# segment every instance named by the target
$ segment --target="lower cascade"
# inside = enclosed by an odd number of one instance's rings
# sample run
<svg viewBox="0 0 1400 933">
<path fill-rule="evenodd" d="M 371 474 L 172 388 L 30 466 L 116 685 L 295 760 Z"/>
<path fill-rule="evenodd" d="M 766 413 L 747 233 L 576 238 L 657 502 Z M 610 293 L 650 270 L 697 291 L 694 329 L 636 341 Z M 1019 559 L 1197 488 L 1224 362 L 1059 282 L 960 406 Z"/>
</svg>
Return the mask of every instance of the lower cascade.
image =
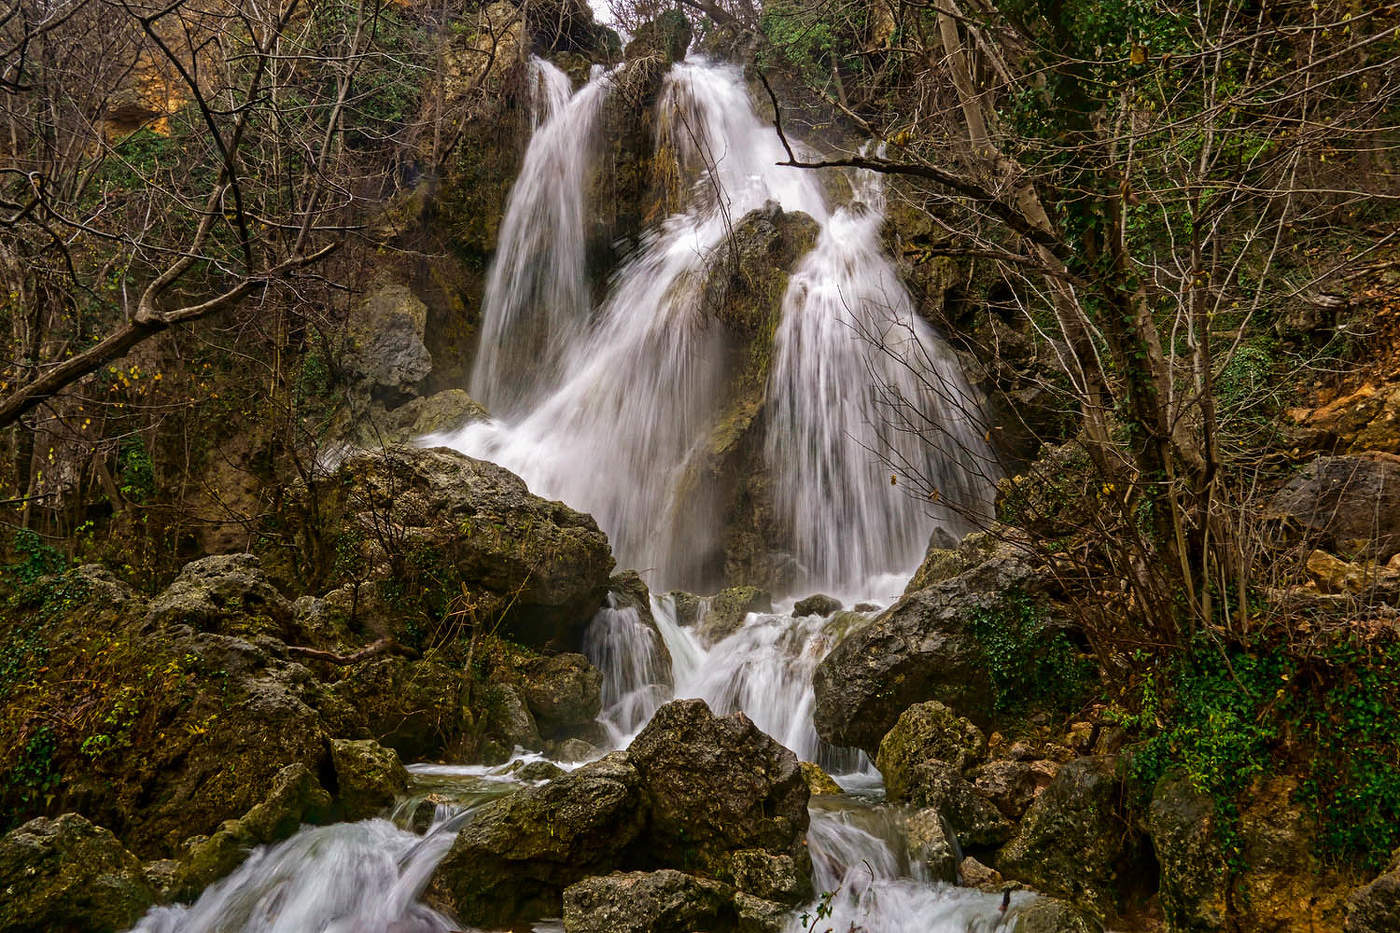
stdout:
<svg viewBox="0 0 1400 933">
<path fill-rule="evenodd" d="M 995 470 L 973 396 L 949 348 L 918 315 L 879 239 L 885 198 L 874 175 L 853 176 L 847 201 L 833 204 L 815 174 L 779 165 L 789 158 L 775 132 L 756 115 L 738 68 L 696 61 L 674 65 L 659 94 L 656 144 L 689 183 L 682 209 L 656 224 L 611 278 L 597 306 L 588 307 L 583 220 L 590 140 L 617 72 L 600 70 L 572 97 L 562 71 L 536 60 L 530 74 L 537 87 L 534 138 L 511 199 L 487 293 L 484 346 L 473 385 L 501 416 L 419 441 L 499 464 L 521 475 L 533 492 L 591 513 L 608 535 L 620 566 L 649 568 L 651 585 L 706 587 L 721 578 L 726 544 L 717 494 L 702 481 L 706 456 L 738 412 L 732 365 L 702 283 L 727 261 L 735 223 L 752 212 L 803 213 L 817 232 L 788 274 L 765 355 L 756 451 L 769 482 L 776 530 L 767 564 L 785 587 L 837 592 L 861 605 L 854 611 L 796 614 L 791 603 L 722 612 L 708 598 L 683 608 L 679 596 L 655 593 L 643 605 L 612 593 L 582 637 L 582 651 L 602 676 L 597 752 L 632 749 L 672 698 L 701 698 L 715 717 L 740 712 L 789 751 L 834 775 L 838 786 L 812 798 L 802 857 L 810 857 L 812 889 L 765 929 L 927 933 L 996 930 L 1034 896 L 990 894 L 936 880 L 907 842 L 902 810 L 882 803 L 880 777 L 866 753 L 822 742 L 813 724 L 813 673 L 844 633 L 895 600 L 936 527 L 958 536 L 987 512 Z M 267 931 L 438 933 L 463 927 L 428 904 L 434 870 L 462 846 L 461 827 L 511 820 L 510 792 L 556 794 L 539 781 L 562 774 L 627 786 L 607 770 L 624 764 L 556 761 L 518 749 L 505 766 L 417 765 L 392 817 L 303 829 L 284 841 L 261 847 L 191 904 L 154 908 L 135 929 L 144 933 Z M 587 891 L 565 895 L 565 913 L 587 909 Z M 545 919 L 533 930 L 562 930 L 561 921 Z"/>
</svg>

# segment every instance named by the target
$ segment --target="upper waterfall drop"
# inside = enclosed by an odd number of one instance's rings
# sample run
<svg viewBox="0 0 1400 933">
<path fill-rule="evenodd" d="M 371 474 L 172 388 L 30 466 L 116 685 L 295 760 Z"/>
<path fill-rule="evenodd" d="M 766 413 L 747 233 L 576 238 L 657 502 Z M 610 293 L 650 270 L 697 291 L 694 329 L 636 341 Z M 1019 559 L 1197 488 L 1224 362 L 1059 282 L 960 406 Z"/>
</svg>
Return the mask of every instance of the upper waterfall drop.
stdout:
<svg viewBox="0 0 1400 933">
<path fill-rule="evenodd" d="M 610 86 L 610 72 L 599 72 L 575 95 L 569 77 L 554 64 L 532 57 L 529 68 L 533 84 L 532 119 L 535 129 L 519 175 L 511 191 L 485 291 L 482 338 L 470 385 L 472 395 L 499 415 L 527 410 L 550 385 L 550 377 L 567 348 L 579 337 L 587 323 L 591 300 L 586 261 L 586 191 L 593 150 L 590 140 Z"/>
<path fill-rule="evenodd" d="M 766 429 L 754 422 L 773 483 L 771 495 L 796 585 L 858 591 L 871 574 L 912 570 L 936 521 L 961 529 L 953 512 L 940 504 L 912 502 L 905 489 L 880 481 L 880 458 L 932 478 L 948 497 L 977 512 L 987 502 L 989 456 L 975 426 L 957 420 L 976 408 L 949 351 L 916 314 L 878 235 L 883 207 L 873 178 L 860 182 L 859 203 L 831 212 L 816 172 L 781 165 L 788 157 L 775 131 L 757 116 L 738 67 L 693 60 L 672 66 L 657 102 L 656 151 L 687 184 L 680 196 L 686 207 L 658 223 L 614 276 L 602 304 L 589 314 L 583 252 L 587 150 L 608 80 L 594 78 L 537 129 L 515 188 L 488 287 L 482 347 L 471 386 L 497 419 L 428 439 L 501 464 L 521 475 L 534 491 L 592 513 L 611 540 L 620 565 L 652 570 L 652 585 L 716 586 L 725 532 L 725 504 L 704 480 L 708 454 L 732 393 L 724 332 L 700 294 L 708 273 L 732 257 L 734 228 L 744 216 L 769 204 L 811 216 L 822 227 L 818 244 L 792 274 L 766 376 Z M 899 437 L 889 420 L 907 409 L 967 447 L 951 455 L 933 438 Z M 930 390 L 936 385 L 949 386 L 951 403 Z"/>
</svg>

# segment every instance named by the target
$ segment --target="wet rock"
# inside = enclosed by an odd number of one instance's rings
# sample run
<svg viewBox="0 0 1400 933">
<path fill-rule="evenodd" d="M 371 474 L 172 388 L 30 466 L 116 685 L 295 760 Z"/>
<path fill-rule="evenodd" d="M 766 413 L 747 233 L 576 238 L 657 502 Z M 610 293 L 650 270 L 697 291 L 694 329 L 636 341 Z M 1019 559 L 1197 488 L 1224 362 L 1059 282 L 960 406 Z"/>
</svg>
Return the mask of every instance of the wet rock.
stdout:
<svg viewBox="0 0 1400 933">
<path fill-rule="evenodd" d="M 391 283 L 373 290 L 352 311 L 349 323 L 350 351 L 347 355 L 347 366 L 356 377 L 374 388 L 410 393 L 432 370 L 432 359 L 424 343 L 427 306 L 406 286 Z"/>
<path fill-rule="evenodd" d="M 539 760 L 526 763 L 518 763 L 518 767 L 507 769 L 508 773 L 513 773 L 519 780 L 536 782 L 553 780 L 563 776 L 568 772 L 549 761 Z"/>
<path fill-rule="evenodd" d="M 561 740 L 556 747 L 555 755 L 559 760 L 567 762 L 587 761 L 600 756 L 601 752 L 598 748 L 583 739 L 573 738 Z"/>
<path fill-rule="evenodd" d="M 1346 908 L 1345 933 L 1384 933 L 1400 929 L 1400 857 L 1394 857 L 1388 870 L 1369 883 L 1354 890 L 1348 898 Z"/>
<path fill-rule="evenodd" d="M 1015 910 L 1014 918 L 1009 925 L 1009 933 L 1103 933 L 1104 927 L 1095 916 L 1063 900 L 1047 897 L 1038 897 Z"/>
<path fill-rule="evenodd" d="M 1384 562 L 1400 551 L 1400 456 L 1377 454 L 1316 458 L 1283 487 L 1268 506 L 1267 517 L 1280 522 L 1286 531 L 1315 545 L 1345 556 L 1365 556 Z"/>
<path fill-rule="evenodd" d="M 1120 868 L 1126 856 L 1127 827 L 1119 809 L 1120 783 L 1117 758 L 1107 756 L 1081 758 L 1066 764 L 1031 806 L 1013 838 L 998 855 L 997 866 L 1004 876 L 1027 882 L 1040 891 L 1082 903 L 1105 915 L 1113 915 Z"/>
<path fill-rule="evenodd" d="M 616 609 L 633 609 L 637 614 L 638 622 L 650 632 L 651 650 L 650 665 L 647 671 L 647 682 L 670 688 L 673 684 L 672 658 L 652 612 L 650 591 L 639 575 L 631 570 L 612 576 L 610 595 Z M 679 616 L 682 597 L 689 597 L 698 606 L 698 597 L 673 591 Z"/>
<path fill-rule="evenodd" d="M 213 835 L 194 837 L 188 841 L 186 853 L 173 873 L 168 890 L 169 896 L 176 900 L 192 901 L 204 888 L 230 873 L 243 862 L 253 847 L 289 838 L 304 823 L 324 823 L 331 817 L 331 797 L 304 765 L 296 764 L 287 767 L 277 774 L 265 798 L 239 819 L 225 821 Z"/>
<path fill-rule="evenodd" d="M 462 739 L 475 723 L 466 701 L 465 679 L 459 671 L 439 663 L 387 656 L 364 661 L 347 669 L 342 679 L 330 688 L 328 701 L 320 709 L 335 734 L 372 738 L 397 752 L 403 760 L 415 761 L 437 757 Z"/>
<path fill-rule="evenodd" d="M 409 574 L 404 562 L 411 558 L 417 575 L 429 569 L 473 598 L 478 616 L 499 620 L 499 634 L 533 647 L 576 648 L 589 622 L 606 597 L 613 562 L 606 537 L 590 516 L 531 494 L 522 480 L 501 467 L 447 450 L 398 447 L 356 454 L 344 460 L 327 485 L 320 504 L 330 537 L 357 542 L 363 564 L 377 575 Z"/>
<path fill-rule="evenodd" d="M 708 609 L 698 623 L 698 632 L 702 644 L 709 647 L 733 634 L 741 628 L 748 613 L 772 611 L 772 599 L 767 592 L 752 586 L 736 586 L 724 590 L 712 597 Z"/>
<path fill-rule="evenodd" d="M 1215 806 L 1210 797 L 1195 790 L 1186 778 L 1172 774 L 1157 783 L 1147 815 L 1147 826 L 1160 867 L 1159 897 L 1165 917 L 1173 930 L 1206 932 L 1226 929 L 1229 877 L 1217 837 Z"/>
<path fill-rule="evenodd" d="M 933 533 L 923 561 L 907 585 L 905 593 L 913 592 L 951 579 L 997 556 L 1006 557 L 1015 556 L 1015 550 L 999 536 L 990 532 L 974 532 L 969 534 L 960 542 L 955 541 L 945 529 L 937 528 Z"/>
<path fill-rule="evenodd" d="M 488 412 L 463 389 L 452 387 L 425 397 L 419 397 L 387 410 L 375 402 L 347 413 L 347 422 L 339 433 L 355 446 L 371 449 L 389 445 L 408 443 L 419 437 L 455 431 L 471 423 L 487 420 Z"/>
<path fill-rule="evenodd" d="M 183 624 L 200 631 L 242 636 L 258 635 L 287 636 L 287 624 L 292 617 L 291 606 L 264 573 L 259 559 L 251 554 L 228 554 L 203 558 L 187 564 L 173 582 L 150 602 L 147 618 L 151 624 L 164 627 Z"/>
<path fill-rule="evenodd" d="M 994 605 L 1006 591 L 1032 588 L 1037 576 L 1027 564 L 1016 558 L 999 556 L 952 579 L 907 594 L 866 626 L 853 631 L 819 664 L 814 677 L 815 698 L 814 723 L 820 736 L 832 744 L 858 747 L 875 757 L 880 742 L 906 708 L 925 700 L 937 700 L 984 726 L 994 702 L 983 650 L 968 628 L 971 612 Z"/>
<path fill-rule="evenodd" d="M 146 880 L 141 862 L 121 844 L 111 832 L 72 812 L 57 817 L 33 819 L 0 838 L 0 930 L 4 933 L 28 933 L 32 931 L 73 931 L 77 933 L 105 933 L 128 929 L 152 903 L 155 895 Z"/>
<path fill-rule="evenodd" d="M 969 775 L 976 793 L 994 804 L 1003 815 L 1014 821 L 1019 820 L 1040 790 L 1047 785 L 1053 775 L 1044 773 L 1027 761 L 1003 759 L 997 759 L 976 767 Z"/>
<path fill-rule="evenodd" d="M 461 831 L 432 876 L 428 893 L 431 902 L 449 911 L 465 924 L 498 927 L 559 914 L 564 889 L 588 876 L 606 873 L 617 866 L 625 849 L 637 838 L 645 823 L 638 772 L 622 753 L 615 753 L 541 786 L 529 788 L 486 805 Z"/>
<path fill-rule="evenodd" d="M 541 750 L 544 744 L 536 723 L 526 701 L 523 689 L 518 684 L 491 684 L 482 691 L 481 699 L 486 735 L 498 742 L 508 751 L 517 747 L 533 751 Z"/>
<path fill-rule="evenodd" d="M 586 879 L 569 887 L 564 894 L 564 926 L 566 933 L 689 933 L 696 930 L 731 930 L 737 927 L 738 918 L 731 891 L 713 880 L 698 878 L 670 868 L 649 872 L 616 873 Z"/>
<path fill-rule="evenodd" d="M 543 735 L 556 735 L 563 730 L 592 722 L 601 710 L 601 674 L 582 654 L 566 653 L 547 657 L 532 658 L 520 665 L 523 695 Z"/>
<path fill-rule="evenodd" d="M 978 795 L 973 786 L 963 777 L 956 765 L 936 759 L 919 761 L 910 771 L 904 799 L 916 806 L 936 809 L 947 821 L 962 846 L 992 846 L 1001 844 L 1013 835 L 1013 826 L 992 803 Z"/>
<path fill-rule="evenodd" d="M 843 792 L 839 784 L 817 764 L 811 762 L 801 761 L 800 766 L 811 795 L 839 795 Z"/>
<path fill-rule="evenodd" d="M 372 740 L 333 739 L 330 743 L 330 756 L 336 782 L 336 806 L 342 820 L 356 821 L 376 816 L 407 791 L 408 774 L 396 753 Z"/>
<path fill-rule="evenodd" d="M 973 857 L 967 856 L 962 859 L 958 867 L 958 872 L 961 884 L 968 887 L 975 887 L 986 890 L 999 890 L 1003 882 L 1001 874 Z"/>
<path fill-rule="evenodd" d="M 792 612 L 793 617 L 816 616 L 827 617 L 844 608 L 842 601 L 823 594 L 814 594 L 796 602 Z"/>
<path fill-rule="evenodd" d="M 683 591 L 675 590 L 667 594 L 673 601 L 676 609 L 677 623 L 682 626 L 689 626 L 694 624 L 698 621 L 701 610 L 701 598 L 694 594 Z"/>
<path fill-rule="evenodd" d="M 909 798 L 914 781 L 913 771 L 919 763 L 932 759 L 949 762 L 959 774 L 979 762 L 987 752 L 987 737 L 973 723 L 937 701 L 928 701 L 910 707 L 901 714 L 895 725 L 881 741 L 875 762 L 884 779 L 887 796 L 895 801 Z"/>
<path fill-rule="evenodd" d="M 959 848 L 954 832 L 940 812 L 932 807 L 918 811 L 909 817 L 905 827 L 910 856 L 925 864 L 934 880 L 955 883 L 958 876 Z"/>
<path fill-rule="evenodd" d="M 810 863 L 804 843 L 809 793 L 803 773 L 794 754 L 757 729 L 741 712 L 716 718 L 702 700 L 678 700 L 663 706 L 633 742 L 628 754 L 641 776 L 642 795 L 649 812 L 648 841 L 650 855 L 660 863 L 695 870 L 729 881 L 736 870 L 735 853 L 750 848 L 792 859 L 795 871 L 804 882 L 810 877 Z M 774 891 L 749 891 L 769 899 L 780 899 Z"/>
</svg>

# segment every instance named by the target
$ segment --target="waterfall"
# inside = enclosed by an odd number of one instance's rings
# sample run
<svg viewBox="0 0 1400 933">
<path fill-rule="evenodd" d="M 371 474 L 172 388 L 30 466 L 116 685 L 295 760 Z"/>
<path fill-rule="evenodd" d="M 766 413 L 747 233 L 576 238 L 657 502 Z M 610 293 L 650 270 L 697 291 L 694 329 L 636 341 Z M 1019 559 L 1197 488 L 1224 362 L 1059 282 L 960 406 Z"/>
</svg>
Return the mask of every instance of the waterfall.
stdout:
<svg viewBox="0 0 1400 933">
<path fill-rule="evenodd" d="M 725 403 L 724 335 L 703 309 L 699 287 L 711 265 L 726 258 L 726 238 L 740 217 L 770 202 L 812 216 L 822 227 L 818 243 L 791 277 L 774 346 L 766 446 L 778 523 L 787 529 L 801 586 L 858 589 L 875 573 L 913 570 L 934 525 L 966 531 L 959 509 L 981 514 L 989 503 L 991 459 L 974 419 L 975 403 L 950 351 L 918 316 L 879 238 L 884 201 L 874 175 L 857 180 L 856 203 L 830 212 L 816 173 L 779 165 L 788 158 L 775 132 L 756 115 L 737 67 L 692 61 L 676 65 L 666 79 L 657 106 L 657 152 L 675 160 L 680 178 L 692 179 L 687 207 L 643 235 L 639 251 L 616 272 L 601 306 L 589 314 L 581 232 L 590 137 L 610 78 L 598 77 L 556 109 L 535 134 L 514 190 L 488 287 L 481 353 L 471 386 L 497 418 L 426 440 L 499 463 L 523 476 L 533 491 L 591 513 L 608 534 L 621 565 L 652 569 L 653 580 L 680 586 L 713 581 L 713 558 L 722 546 L 722 503 L 711 501 L 694 474 Z M 938 502 L 911 499 L 910 473 L 937 484 Z M 891 488 L 886 464 L 907 478 Z"/>
<path fill-rule="evenodd" d="M 497 260 L 490 268 L 485 292 L 482 339 L 470 386 L 474 397 L 500 415 L 519 410 L 533 402 L 566 349 L 574 343 L 587 321 L 591 298 L 586 265 L 585 198 L 593 148 L 591 139 L 611 82 L 611 73 L 601 72 L 572 97 L 570 79 L 558 67 L 536 57 L 530 61 L 535 131 L 507 204 L 498 239 Z"/>
</svg>

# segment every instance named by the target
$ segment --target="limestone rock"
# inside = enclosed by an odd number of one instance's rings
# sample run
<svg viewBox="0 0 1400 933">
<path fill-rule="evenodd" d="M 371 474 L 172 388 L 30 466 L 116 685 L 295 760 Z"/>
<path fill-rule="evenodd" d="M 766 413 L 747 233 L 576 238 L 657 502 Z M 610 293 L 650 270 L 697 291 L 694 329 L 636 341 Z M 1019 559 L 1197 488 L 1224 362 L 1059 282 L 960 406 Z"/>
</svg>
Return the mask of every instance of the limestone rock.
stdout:
<svg viewBox="0 0 1400 933">
<path fill-rule="evenodd" d="M 429 559 L 438 575 L 456 579 L 473 598 L 479 615 L 499 620 L 501 634 L 527 645 L 573 649 L 607 594 L 613 563 L 607 539 L 590 516 L 531 494 L 522 480 L 503 468 L 444 449 L 394 448 L 352 455 L 341 463 L 320 503 L 331 533 L 359 542 L 365 565 L 387 576 L 409 556 L 419 555 L 418 566 Z"/>
<path fill-rule="evenodd" d="M 94 825 L 76 813 L 67 813 L 55 818 L 35 818 L 0 838 L 0 930 L 4 933 L 28 933 L 32 931 L 73 931 L 79 933 L 112 933 L 130 928 L 155 899 L 145 877 L 141 862 L 121 844 L 110 831 Z"/>
<path fill-rule="evenodd" d="M 916 806 L 936 809 L 945 818 L 960 844 L 967 846 L 992 846 L 1001 844 L 1012 836 L 1013 826 L 992 803 L 978 795 L 973 786 L 964 778 L 955 764 L 935 759 L 926 759 L 915 764 L 909 771 L 905 799 Z"/>
<path fill-rule="evenodd" d="M 432 368 L 432 359 L 424 343 L 428 307 L 407 287 L 396 284 L 382 285 L 368 294 L 352 313 L 349 325 L 351 345 L 348 361 L 354 372 L 372 387 L 409 392 L 428 375 Z"/>
<path fill-rule="evenodd" d="M 1291 777 L 1275 776 L 1257 781 L 1247 792 L 1247 802 L 1239 814 L 1239 832 L 1242 842 L 1241 861 L 1246 869 L 1235 879 L 1232 901 L 1240 913 L 1238 920 L 1241 928 L 1266 931 L 1327 928 L 1332 896 L 1342 894 L 1315 883 L 1320 873 L 1316 825 L 1308 810 L 1294 798 L 1298 783 Z"/>
<path fill-rule="evenodd" d="M 906 708 L 926 700 L 938 700 L 984 726 L 994 701 L 983 650 L 970 631 L 969 613 L 996 603 L 1004 592 L 1031 587 L 1036 576 L 1030 567 L 1017 558 L 995 558 L 952 579 L 906 595 L 864 627 L 852 631 L 819 665 L 814 676 L 815 697 L 814 722 L 820 737 L 833 744 L 859 747 L 875 757 L 880 742 Z"/>
<path fill-rule="evenodd" d="M 796 602 L 791 615 L 797 618 L 814 615 L 824 617 L 829 616 L 845 608 L 839 599 L 822 594 L 814 594 Z"/>
<path fill-rule="evenodd" d="M 1027 882 L 1041 891 L 1088 905 L 1103 915 L 1113 915 L 1120 866 L 1126 853 L 1126 823 L 1119 810 L 1120 783 L 1117 758 L 1102 756 L 1081 758 L 1066 764 L 1031 806 L 1013 838 L 999 853 L 996 866 L 1005 876 Z"/>
<path fill-rule="evenodd" d="M 1345 933 L 1384 933 L 1400 929 L 1400 859 L 1394 859 L 1390 869 L 1369 883 L 1354 890 L 1348 898 Z"/>
<path fill-rule="evenodd" d="M 467 704 L 465 680 L 460 671 L 432 661 L 413 661 L 388 655 L 359 662 L 346 670 L 341 680 L 331 687 L 321 711 L 334 733 L 344 736 L 371 738 L 396 751 L 403 759 L 414 761 L 438 756 L 463 738 L 474 722 Z"/>
<path fill-rule="evenodd" d="M 1217 829 L 1214 804 L 1210 797 L 1195 790 L 1185 778 L 1178 775 L 1168 775 L 1158 782 L 1148 811 L 1147 826 L 1160 867 L 1159 899 L 1171 929 L 1192 933 L 1226 930 L 1229 878 L 1223 855 L 1216 837 Z"/>
<path fill-rule="evenodd" d="M 1094 915 L 1063 900 L 1047 897 L 1038 897 L 1015 909 L 1014 918 L 1009 925 L 1011 933 L 1103 933 L 1104 927 Z"/>
<path fill-rule="evenodd" d="M 909 817 L 906 823 L 906 832 L 910 856 L 925 864 L 934 880 L 955 883 L 958 875 L 959 848 L 953 830 L 937 809 L 927 808 L 918 811 Z"/>
<path fill-rule="evenodd" d="M 932 759 L 949 762 L 959 774 L 978 762 L 986 755 L 987 737 L 973 723 L 937 701 L 927 701 L 910 707 L 901 714 L 895 725 L 881 740 L 876 763 L 884 779 L 887 795 L 894 801 L 908 799 L 912 787 L 913 769 L 921 762 Z"/>
<path fill-rule="evenodd" d="M 1004 816 L 1014 821 L 1022 817 L 1038 792 L 1046 786 L 1053 775 L 1047 774 L 1029 761 L 997 759 L 976 767 L 969 775 L 977 794 L 993 803 Z"/>
<path fill-rule="evenodd" d="M 291 606 L 263 572 L 259 559 L 251 554 L 228 554 L 202 558 L 185 565 L 173 582 L 151 601 L 148 611 L 149 622 L 163 626 L 184 624 L 201 631 L 244 636 L 262 634 L 285 637 L 287 623 L 292 617 Z"/>
<path fill-rule="evenodd" d="M 699 620 L 698 630 L 702 644 L 708 647 L 730 636 L 742 626 L 747 614 L 754 612 L 772 612 L 772 599 L 767 592 L 751 586 L 738 586 L 723 590 L 712 598 L 708 609 Z"/>
<path fill-rule="evenodd" d="M 713 880 L 696 878 L 671 868 L 648 872 L 615 873 L 586 879 L 570 886 L 564 893 L 564 926 L 566 933 L 689 933 L 696 930 L 714 931 L 736 929 L 738 918 L 731 891 Z"/>
<path fill-rule="evenodd" d="M 1400 457 L 1379 453 L 1370 455 L 1318 457 L 1282 488 L 1269 505 L 1267 517 L 1280 522 L 1287 531 L 1300 535 L 1317 546 L 1348 556 L 1365 556 L 1384 562 L 1400 551 Z"/>
<path fill-rule="evenodd" d="M 491 684 L 482 691 L 481 705 L 484 712 L 486 734 L 501 744 L 508 752 L 518 747 L 534 751 L 543 749 L 543 741 L 534 718 L 529 708 L 522 688 L 515 684 Z"/>
<path fill-rule="evenodd" d="M 843 792 L 839 784 L 817 764 L 803 760 L 800 765 L 811 795 L 839 795 Z"/>
<path fill-rule="evenodd" d="M 336 806 L 343 820 L 355 821 L 373 817 L 394 803 L 395 799 L 406 792 L 408 784 L 408 774 L 396 753 L 372 740 L 333 739 L 330 743 L 332 765 L 336 780 Z"/>
<path fill-rule="evenodd" d="M 741 869 L 734 854 L 750 848 L 791 860 L 801 890 L 809 883 L 810 862 L 804 843 L 809 792 L 796 756 L 754 726 L 742 712 L 716 718 L 702 700 L 678 700 L 663 706 L 633 742 L 628 754 L 641 776 L 641 792 L 649 813 L 648 852 L 658 863 L 700 871 L 722 880 L 732 880 Z M 781 900 L 788 892 L 749 890 L 763 898 Z"/>
<path fill-rule="evenodd" d="M 532 658 L 519 667 L 524 678 L 522 686 L 524 697 L 543 735 L 555 735 L 568 728 L 592 722 L 601 710 L 601 673 L 581 654 L 565 653 L 548 657 Z"/>
<path fill-rule="evenodd" d="M 526 789 L 486 805 L 465 826 L 433 874 L 428 893 L 430 901 L 446 909 L 465 924 L 498 927 L 559 913 L 564 889 L 589 876 L 604 873 L 616 867 L 624 850 L 641 833 L 645 820 L 639 792 L 639 774 L 623 754 L 615 753 L 548 783 Z"/>
<path fill-rule="evenodd" d="M 1001 874 L 971 856 L 965 856 L 958 865 L 958 873 L 961 885 L 987 890 L 999 890 L 1003 882 Z"/>
</svg>

